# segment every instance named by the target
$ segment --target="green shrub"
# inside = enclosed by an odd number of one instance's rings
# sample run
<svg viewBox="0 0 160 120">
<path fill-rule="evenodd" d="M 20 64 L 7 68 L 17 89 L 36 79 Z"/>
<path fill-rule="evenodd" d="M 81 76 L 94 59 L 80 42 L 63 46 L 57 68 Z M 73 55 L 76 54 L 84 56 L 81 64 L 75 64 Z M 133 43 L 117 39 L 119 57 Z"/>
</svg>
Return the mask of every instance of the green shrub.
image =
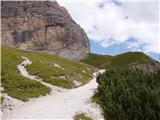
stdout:
<svg viewBox="0 0 160 120">
<path fill-rule="evenodd" d="M 103 112 L 104 112 L 104 116 L 106 120 L 156 120 L 160 119 L 160 71 L 154 73 L 152 72 L 145 72 L 141 70 L 137 69 L 125 68 L 119 68 L 115 69 L 111 69 L 107 70 L 104 74 L 101 74 L 97 77 L 98 87 L 97 91 L 94 97 L 95 97 L 102 108 Z"/>
</svg>

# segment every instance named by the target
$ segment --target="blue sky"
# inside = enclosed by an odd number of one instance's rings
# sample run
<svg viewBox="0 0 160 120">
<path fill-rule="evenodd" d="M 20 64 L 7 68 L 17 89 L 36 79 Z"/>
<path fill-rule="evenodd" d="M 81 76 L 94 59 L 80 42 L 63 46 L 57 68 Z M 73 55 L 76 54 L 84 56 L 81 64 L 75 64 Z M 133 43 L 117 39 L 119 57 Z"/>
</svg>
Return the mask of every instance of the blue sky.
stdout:
<svg viewBox="0 0 160 120">
<path fill-rule="evenodd" d="M 92 40 L 90 40 L 91 52 L 93 53 L 105 55 L 113 55 L 111 56 L 123 53 L 130 51 L 134 51 L 132 49 L 128 48 L 127 47 L 125 43 L 118 45 L 113 45 L 106 48 L 102 47 L 101 45 L 96 42 Z M 147 54 L 147 55 L 154 59 L 158 61 L 160 61 L 160 57 L 159 54 L 150 52 L 149 52 L 145 54 Z"/>
<path fill-rule="evenodd" d="M 70 14 L 73 19 L 85 30 L 90 40 L 91 52 L 100 54 L 115 55 L 126 52 L 131 51 L 138 51 L 143 52 L 155 59 L 159 61 L 160 44 L 159 39 L 160 41 L 159 32 L 159 5 L 158 0 L 84 0 L 58 0 L 58 3 L 66 8 Z"/>
</svg>

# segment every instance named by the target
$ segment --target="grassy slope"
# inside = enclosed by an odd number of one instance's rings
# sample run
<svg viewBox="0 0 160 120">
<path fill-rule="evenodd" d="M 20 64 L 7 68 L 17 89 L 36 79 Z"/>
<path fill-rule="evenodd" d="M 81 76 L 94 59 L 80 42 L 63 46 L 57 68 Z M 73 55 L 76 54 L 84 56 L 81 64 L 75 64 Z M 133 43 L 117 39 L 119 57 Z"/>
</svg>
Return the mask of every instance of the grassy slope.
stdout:
<svg viewBox="0 0 160 120">
<path fill-rule="evenodd" d="M 128 52 L 123 54 L 117 55 L 112 57 L 111 64 L 111 66 L 115 67 L 124 66 L 132 64 L 148 64 L 148 63 L 152 64 L 153 62 L 153 60 L 149 57 L 143 53 L 141 52 Z"/>
<path fill-rule="evenodd" d="M 27 66 L 27 70 L 28 70 L 30 74 L 37 75 L 41 77 L 44 81 L 52 84 L 55 85 L 66 88 L 71 88 L 76 87 L 73 81 L 74 80 L 80 81 L 83 84 L 87 83 L 91 78 L 92 77 L 92 73 L 94 70 L 94 68 L 86 64 L 78 62 L 67 60 L 63 58 L 57 56 L 51 55 L 44 53 L 28 52 L 19 50 L 12 48 L 10 48 L 2 47 L 2 85 L 4 88 L 4 92 L 8 93 L 11 96 L 18 99 L 23 100 L 28 100 L 28 98 L 36 97 L 40 95 L 44 95 L 47 93 L 49 93 L 50 89 L 43 85 L 38 82 L 29 79 L 22 76 L 17 69 L 17 65 L 21 63 L 24 60 L 20 57 L 22 56 L 26 57 L 32 60 L 32 64 Z M 54 66 L 55 63 L 61 66 L 63 69 Z M 60 76 L 65 76 L 66 78 L 67 79 L 59 78 L 59 76 Z"/>
<path fill-rule="evenodd" d="M 2 56 L 1 60 L 2 66 L 2 70 L 1 77 L 2 87 L 4 87 L 4 92 L 8 94 L 8 95 L 13 97 L 24 101 L 28 100 L 28 98 L 36 97 L 42 95 L 46 95 L 44 94 L 49 93 L 50 89 L 36 81 L 34 81 L 20 75 L 19 71 L 16 69 L 17 65 L 22 62 L 22 60 L 18 55 L 14 49 L 10 49 L 4 48 L 2 46 Z"/>
<path fill-rule="evenodd" d="M 83 61 L 82 59 L 82 62 L 92 65 L 93 65 L 99 68 L 112 67 L 118 67 L 127 66 L 133 64 L 149 64 L 147 63 L 152 64 L 153 62 L 153 60 L 143 53 L 139 52 L 128 52 L 126 53 L 121 54 L 114 56 L 107 56 L 94 54 L 90 53 Z"/>
<path fill-rule="evenodd" d="M 90 66 L 86 64 L 74 61 L 72 61 L 59 57 L 51 55 L 50 55 L 43 53 L 36 53 L 36 57 L 32 56 L 28 56 L 28 58 L 31 58 L 33 63 L 34 64 L 29 65 L 27 68 L 30 73 L 34 75 L 37 75 L 44 79 L 44 81 L 51 83 L 55 85 L 60 86 L 66 88 L 71 88 L 75 87 L 73 80 L 75 80 L 79 81 L 83 84 L 87 83 L 91 78 L 92 76 L 93 68 Z M 54 66 L 55 63 L 61 66 L 62 68 L 63 69 Z M 67 80 L 60 78 L 58 78 L 60 76 L 64 76 L 68 79 Z M 85 73 L 82 72 L 85 71 Z M 57 78 L 55 78 L 56 76 Z"/>
<path fill-rule="evenodd" d="M 80 61 L 94 66 L 99 68 L 103 68 L 103 64 L 104 64 L 111 59 L 111 56 L 100 55 L 92 53 L 89 53 L 87 57 L 84 59 Z"/>
</svg>

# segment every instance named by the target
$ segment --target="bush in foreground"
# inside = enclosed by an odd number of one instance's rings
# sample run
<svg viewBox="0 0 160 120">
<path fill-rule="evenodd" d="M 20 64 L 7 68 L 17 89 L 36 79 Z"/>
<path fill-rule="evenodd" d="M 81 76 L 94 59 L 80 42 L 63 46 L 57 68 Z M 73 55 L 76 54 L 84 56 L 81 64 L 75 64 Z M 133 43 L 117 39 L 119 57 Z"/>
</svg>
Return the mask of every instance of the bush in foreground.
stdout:
<svg viewBox="0 0 160 120">
<path fill-rule="evenodd" d="M 141 70 L 137 69 L 125 68 L 117 69 L 119 68 L 115 69 L 111 69 L 107 70 L 104 74 L 100 74 L 97 78 L 97 81 L 99 85 L 98 88 L 97 92 L 94 96 L 102 108 L 104 115 L 105 119 L 110 120 L 156 120 L 160 119 L 160 71 L 153 73 L 149 72 L 145 72 Z"/>
</svg>

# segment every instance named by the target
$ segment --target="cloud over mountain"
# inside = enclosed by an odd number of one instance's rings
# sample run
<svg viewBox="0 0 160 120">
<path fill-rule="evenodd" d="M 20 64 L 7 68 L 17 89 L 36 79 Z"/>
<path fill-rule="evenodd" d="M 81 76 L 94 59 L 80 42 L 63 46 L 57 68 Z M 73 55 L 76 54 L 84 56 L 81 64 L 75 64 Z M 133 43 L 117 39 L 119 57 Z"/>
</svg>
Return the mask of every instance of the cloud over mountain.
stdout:
<svg viewBox="0 0 160 120">
<path fill-rule="evenodd" d="M 84 1 L 80 0 L 75 2 L 71 1 L 70 2 L 68 1 L 66 2 L 62 0 L 58 1 L 61 5 L 66 7 L 75 21 L 76 21 L 84 28 L 88 35 L 90 39 L 95 41 L 101 45 L 103 47 L 107 47 L 116 44 L 127 43 L 130 38 L 135 38 L 134 42 L 129 42 L 126 47 L 132 48 L 135 50 L 140 50 L 146 52 L 151 52 L 158 53 L 159 51 L 159 40 L 158 36 L 159 24 L 159 18 L 158 20 L 159 15 L 158 11 L 159 11 L 158 1 L 156 0 L 144 0 L 140 2 L 133 0 L 129 2 L 125 0 L 118 0 L 120 1 L 112 0 L 91 0 Z"/>
</svg>

